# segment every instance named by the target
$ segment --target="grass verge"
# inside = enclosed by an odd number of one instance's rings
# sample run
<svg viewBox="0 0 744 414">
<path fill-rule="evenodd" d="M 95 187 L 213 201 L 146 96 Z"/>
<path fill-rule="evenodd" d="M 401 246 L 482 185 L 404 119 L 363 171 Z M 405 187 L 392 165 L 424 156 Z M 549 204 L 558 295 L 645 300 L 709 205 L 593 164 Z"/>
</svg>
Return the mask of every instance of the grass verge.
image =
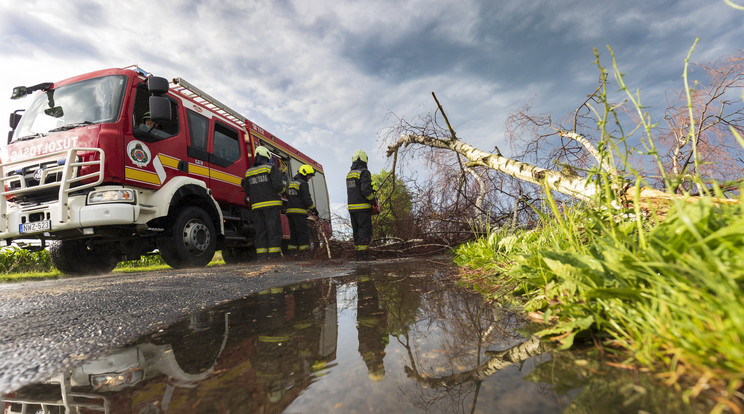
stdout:
<svg viewBox="0 0 744 414">
<path fill-rule="evenodd" d="M 741 204 L 718 206 L 708 197 L 696 203 L 676 201 L 663 221 L 656 223 L 632 213 L 576 207 L 561 211 L 554 209 L 557 218 L 545 218 L 536 230 L 512 232 L 501 231 L 457 249 L 455 260 L 458 265 L 479 270 L 464 273 L 463 279 L 492 299 L 518 304 L 526 311 L 540 313 L 551 325 L 537 334 L 556 342 L 563 348 L 569 348 L 577 338 L 598 337 L 609 349 L 622 350 L 628 364 L 634 363 L 655 370 L 661 379 L 672 385 L 688 384 L 686 396 L 692 399 L 708 388 L 719 389 L 721 409 L 732 401 L 741 404 L 744 379 L 744 274 L 744 210 Z"/>
</svg>

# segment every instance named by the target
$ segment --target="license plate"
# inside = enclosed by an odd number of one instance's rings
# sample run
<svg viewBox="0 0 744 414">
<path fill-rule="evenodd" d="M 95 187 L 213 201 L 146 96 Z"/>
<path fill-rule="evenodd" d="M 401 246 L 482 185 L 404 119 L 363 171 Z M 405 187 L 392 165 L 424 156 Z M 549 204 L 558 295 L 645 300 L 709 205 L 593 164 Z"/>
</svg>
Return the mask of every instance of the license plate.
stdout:
<svg viewBox="0 0 744 414">
<path fill-rule="evenodd" d="M 21 224 L 20 224 L 19 228 L 19 232 L 23 234 L 24 233 L 35 233 L 47 231 L 51 230 L 51 220 L 45 220 L 41 221 Z"/>
</svg>

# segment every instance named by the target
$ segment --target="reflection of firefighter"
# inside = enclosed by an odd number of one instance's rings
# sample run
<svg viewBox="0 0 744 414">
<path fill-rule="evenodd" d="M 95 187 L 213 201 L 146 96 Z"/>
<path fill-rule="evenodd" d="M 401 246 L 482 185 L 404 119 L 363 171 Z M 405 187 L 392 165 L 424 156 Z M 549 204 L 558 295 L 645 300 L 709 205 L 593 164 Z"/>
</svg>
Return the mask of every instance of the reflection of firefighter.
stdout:
<svg viewBox="0 0 744 414">
<path fill-rule="evenodd" d="M 260 293 L 258 305 L 260 312 L 264 317 L 258 321 L 257 332 L 256 354 L 251 359 L 258 378 L 263 385 L 271 403 L 276 403 L 281 400 L 286 390 L 292 388 L 290 384 L 284 382 L 290 380 L 287 373 L 294 372 L 296 367 L 296 352 L 290 345 L 292 334 L 291 318 L 294 314 L 294 304 L 290 295 L 285 295 L 284 288 L 278 287 Z"/>
<path fill-rule="evenodd" d="M 40 412 L 42 402 L 50 407 L 46 393 L 54 386 L 52 400 L 59 406 L 66 400 L 71 407 L 77 405 L 110 407 L 112 412 L 150 413 L 183 412 L 282 412 L 318 377 L 328 373 L 335 365 L 338 327 L 335 283 L 320 280 L 306 282 L 299 285 L 273 288 L 231 304 L 228 308 L 197 313 L 106 357 L 86 362 L 81 366 L 61 373 L 53 378 L 55 384 L 45 383 L 41 395 L 39 383 L 20 389 L 9 395 L 0 395 L 0 407 L 6 406 L 7 413 Z M 24 406 L 37 409 L 22 411 Z"/>
<path fill-rule="evenodd" d="M 357 325 L 359 346 L 358 350 L 367 367 L 370 379 L 377 381 L 383 380 L 385 373 L 384 364 L 385 348 L 389 341 L 387 329 L 387 312 L 380 307 L 378 291 L 374 283 L 369 277 L 363 276 L 357 282 Z"/>
</svg>

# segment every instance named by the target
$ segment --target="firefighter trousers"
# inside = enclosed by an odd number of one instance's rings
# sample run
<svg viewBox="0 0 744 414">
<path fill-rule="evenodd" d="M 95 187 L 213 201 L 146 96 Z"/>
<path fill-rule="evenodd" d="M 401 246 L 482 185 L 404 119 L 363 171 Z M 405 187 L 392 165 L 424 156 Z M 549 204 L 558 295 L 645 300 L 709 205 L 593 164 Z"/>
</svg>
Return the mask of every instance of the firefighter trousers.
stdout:
<svg viewBox="0 0 744 414">
<path fill-rule="evenodd" d="M 286 214 L 289 220 L 290 232 L 290 240 L 288 248 L 290 253 L 306 251 L 309 247 L 309 234 L 306 214 Z"/>
<path fill-rule="evenodd" d="M 259 259 L 265 258 L 269 256 L 281 256 L 282 228 L 280 214 L 280 206 L 256 209 L 252 210 L 254 218 L 255 228 L 256 232 L 255 241 L 256 252 Z"/>
<path fill-rule="evenodd" d="M 351 222 L 352 226 L 354 243 L 356 251 L 366 251 L 368 248 L 372 238 L 372 214 L 371 210 L 350 212 Z"/>
</svg>

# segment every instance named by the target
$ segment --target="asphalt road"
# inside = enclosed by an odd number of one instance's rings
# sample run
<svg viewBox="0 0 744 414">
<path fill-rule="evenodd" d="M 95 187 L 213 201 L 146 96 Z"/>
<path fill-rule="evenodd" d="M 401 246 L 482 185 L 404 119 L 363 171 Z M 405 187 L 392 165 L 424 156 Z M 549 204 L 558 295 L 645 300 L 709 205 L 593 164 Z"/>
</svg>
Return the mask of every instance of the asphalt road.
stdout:
<svg viewBox="0 0 744 414">
<path fill-rule="evenodd" d="M 307 262 L 297 261 L 272 264 L 230 265 L 188 270 L 171 270 L 123 275 L 119 274 L 0 285 L 0 393 L 6 393 L 29 383 L 43 381 L 59 371 L 117 348 L 143 335 L 172 324 L 191 312 L 210 308 L 223 303 L 239 299 L 268 288 L 313 279 L 346 275 L 363 266 L 374 266 L 374 263 L 356 262 Z"/>
</svg>

